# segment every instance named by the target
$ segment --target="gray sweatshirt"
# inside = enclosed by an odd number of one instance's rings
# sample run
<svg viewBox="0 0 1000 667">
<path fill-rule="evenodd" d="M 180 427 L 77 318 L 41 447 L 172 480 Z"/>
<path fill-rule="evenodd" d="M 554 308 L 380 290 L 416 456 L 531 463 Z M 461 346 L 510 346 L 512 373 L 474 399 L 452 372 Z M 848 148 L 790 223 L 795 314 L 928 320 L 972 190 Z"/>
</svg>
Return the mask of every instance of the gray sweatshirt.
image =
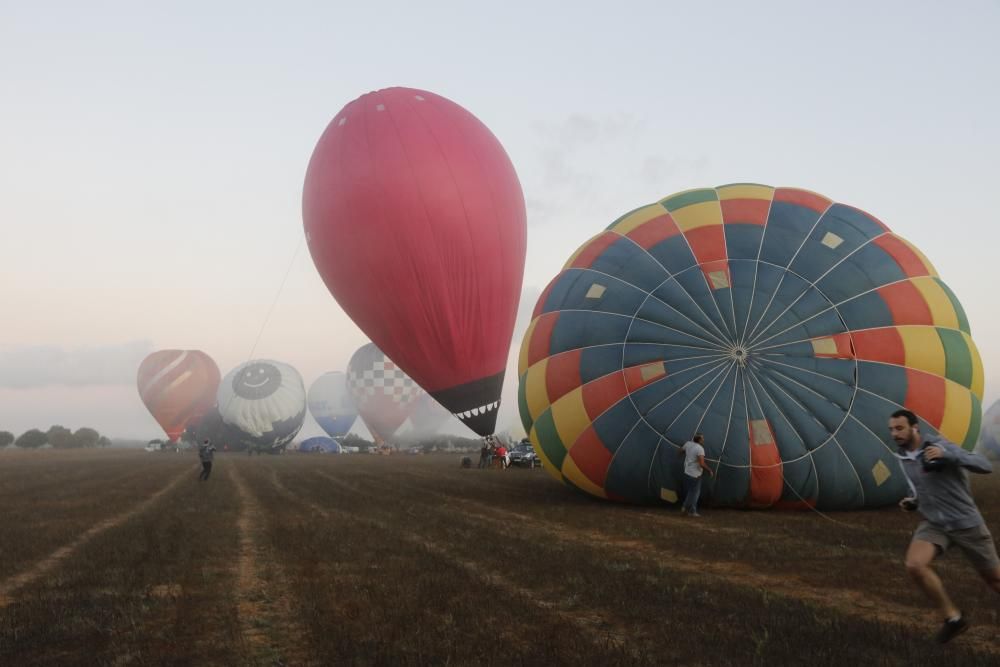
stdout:
<svg viewBox="0 0 1000 667">
<path fill-rule="evenodd" d="M 210 445 L 206 446 L 202 445 L 199 449 L 199 457 L 202 462 L 211 462 L 214 457 L 215 447 Z"/>
<path fill-rule="evenodd" d="M 992 472 L 992 466 L 985 457 L 969 452 L 939 436 L 928 435 L 923 437 L 924 444 L 939 446 L 943 451 L 946 465 L 938 471 L 925 472 L 922 465 L 922 452 L 915 460 L 906 457 L 907 449 L 899 448 L 899 458 L 914 495 L 918 501 L 918 509 L 925 519 L 936 527 L 948 531 L 965 529 L 981 525 L 984 521 L 972 497 L 967 470 L 983 474 Z"/>
</svg>

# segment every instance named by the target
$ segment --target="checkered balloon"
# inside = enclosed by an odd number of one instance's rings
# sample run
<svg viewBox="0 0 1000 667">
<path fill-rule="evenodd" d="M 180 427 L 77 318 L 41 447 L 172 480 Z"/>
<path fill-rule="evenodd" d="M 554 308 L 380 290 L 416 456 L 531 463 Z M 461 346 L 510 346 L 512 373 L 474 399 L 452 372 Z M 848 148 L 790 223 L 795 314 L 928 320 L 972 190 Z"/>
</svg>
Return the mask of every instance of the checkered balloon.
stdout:
<svg viewBox="0 0 1000 667">
<path fill-rule="evenodd" d="M 356 401 L 359 413 L 371 432 L 384 440 L 389 438 L 406 420 L 413 408 L 415 401 L 425 393 L 421 387 L 373 344 L 369 343 L 355 352 L 348 365 L 346 381 L 348 390 Z"/>
<path fill-rule="evenodd" d="M 389 359 L 379 352 L 379 358 L 373 362 L 370 368 L 358 369 L 350 369 L 348 375 L 348 386 L 356 400 L 361 402 L 377 395 L 384 395 L 395 403 L 408 404 L 417 398 L 422 392 L 421 388 Z"/>
</svg>

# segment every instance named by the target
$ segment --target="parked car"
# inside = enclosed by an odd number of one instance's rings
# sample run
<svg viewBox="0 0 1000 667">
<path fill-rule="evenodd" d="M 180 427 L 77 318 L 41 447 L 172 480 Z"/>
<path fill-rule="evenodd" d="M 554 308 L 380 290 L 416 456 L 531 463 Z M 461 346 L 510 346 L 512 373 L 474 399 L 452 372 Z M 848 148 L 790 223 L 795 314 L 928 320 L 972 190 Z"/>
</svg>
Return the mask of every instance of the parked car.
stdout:
<svg viewBox="0 0 1000 667">
<path fill-rule="evenodd" d="M 541 462 L 531 444 L 523 442 L 514 445 L 510 452 L 510 465 L 533 468 L 542 466 Z"/>
</svg>

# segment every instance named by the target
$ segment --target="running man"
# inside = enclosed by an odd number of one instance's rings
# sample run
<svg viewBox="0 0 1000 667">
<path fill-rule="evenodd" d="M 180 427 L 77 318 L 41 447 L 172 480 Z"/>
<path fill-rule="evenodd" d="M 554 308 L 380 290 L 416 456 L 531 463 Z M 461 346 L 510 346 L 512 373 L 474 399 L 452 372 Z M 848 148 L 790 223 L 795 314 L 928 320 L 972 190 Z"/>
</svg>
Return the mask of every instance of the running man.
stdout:
<svg viewBox="0 0 1000 667">
<path fill-rule="evenodd" d="M 983 474 L 992 472 L 992 466 L 985 457 L 971 453 L 939 436 L 920 434 L 917 416 L 909 410 L 896 410 L 889 420 L 890 433 L 897 446 L 902 467 L 910 483 L 912 495 L 903 499 L 899 504 L 904 511 L 918 510 L 924 519 L 915 530 L 906 554 L 906 569 L 911 577 L 937 607 L 945 620 L 936 637 L 938 642 L 945 643 L 967 630 L 970 623 L 947 594 L 939 577 L 931 566 L 933 560 L 953 545 L 959 548 L 984 580 L 987 586 L 1000 593 L 1000 563 L 993 539 L 971 495 L 968 471 Z"/>
</svg>

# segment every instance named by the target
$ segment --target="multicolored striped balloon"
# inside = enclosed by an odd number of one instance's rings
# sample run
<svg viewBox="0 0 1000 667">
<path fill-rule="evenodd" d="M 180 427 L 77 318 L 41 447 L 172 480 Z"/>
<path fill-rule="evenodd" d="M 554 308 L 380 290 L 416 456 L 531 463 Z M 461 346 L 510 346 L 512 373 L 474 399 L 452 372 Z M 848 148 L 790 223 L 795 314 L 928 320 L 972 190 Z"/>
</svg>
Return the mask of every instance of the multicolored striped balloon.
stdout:
<svg viewBox="0 0 1000 667">
<path fill-rule="evenodd" d="M 220 381 L 220 371 L 215 362 L 204 352 L 197 350 L 160 350 L 149 355 L 141 362 L 137 375 L 137 385 L 140 396 L 144 404 L 172 441 L 177 440 L 189 425 L 194 423 L 216 404 L 216 394 Z"/>
<path fill-rule="evenodd" d="M 677 450 L 698 431 L 704 434 L 707 459 L 717 476 L 707 479 L 703 490 L 714 504 L 750 507 L 861 508 L 895 503 L 908 489 L 886 429 L 889 414 L 903 406 L 918 414 L 924 432 L 939 433 L 970 450 L 975 445 L 980 423 L 984 371 L 962 306 L 920 251 L 867 213 L 805 190 L 737 184 L 679 193 L 626 214 L 580 248 L 542 294 L 521 348 L 519 401 L 522 421 L 547 469 L 560 480 L 596 496 L 632 502 L 677 501 L 681 488 L 682 461 Z"/>
</svg>

